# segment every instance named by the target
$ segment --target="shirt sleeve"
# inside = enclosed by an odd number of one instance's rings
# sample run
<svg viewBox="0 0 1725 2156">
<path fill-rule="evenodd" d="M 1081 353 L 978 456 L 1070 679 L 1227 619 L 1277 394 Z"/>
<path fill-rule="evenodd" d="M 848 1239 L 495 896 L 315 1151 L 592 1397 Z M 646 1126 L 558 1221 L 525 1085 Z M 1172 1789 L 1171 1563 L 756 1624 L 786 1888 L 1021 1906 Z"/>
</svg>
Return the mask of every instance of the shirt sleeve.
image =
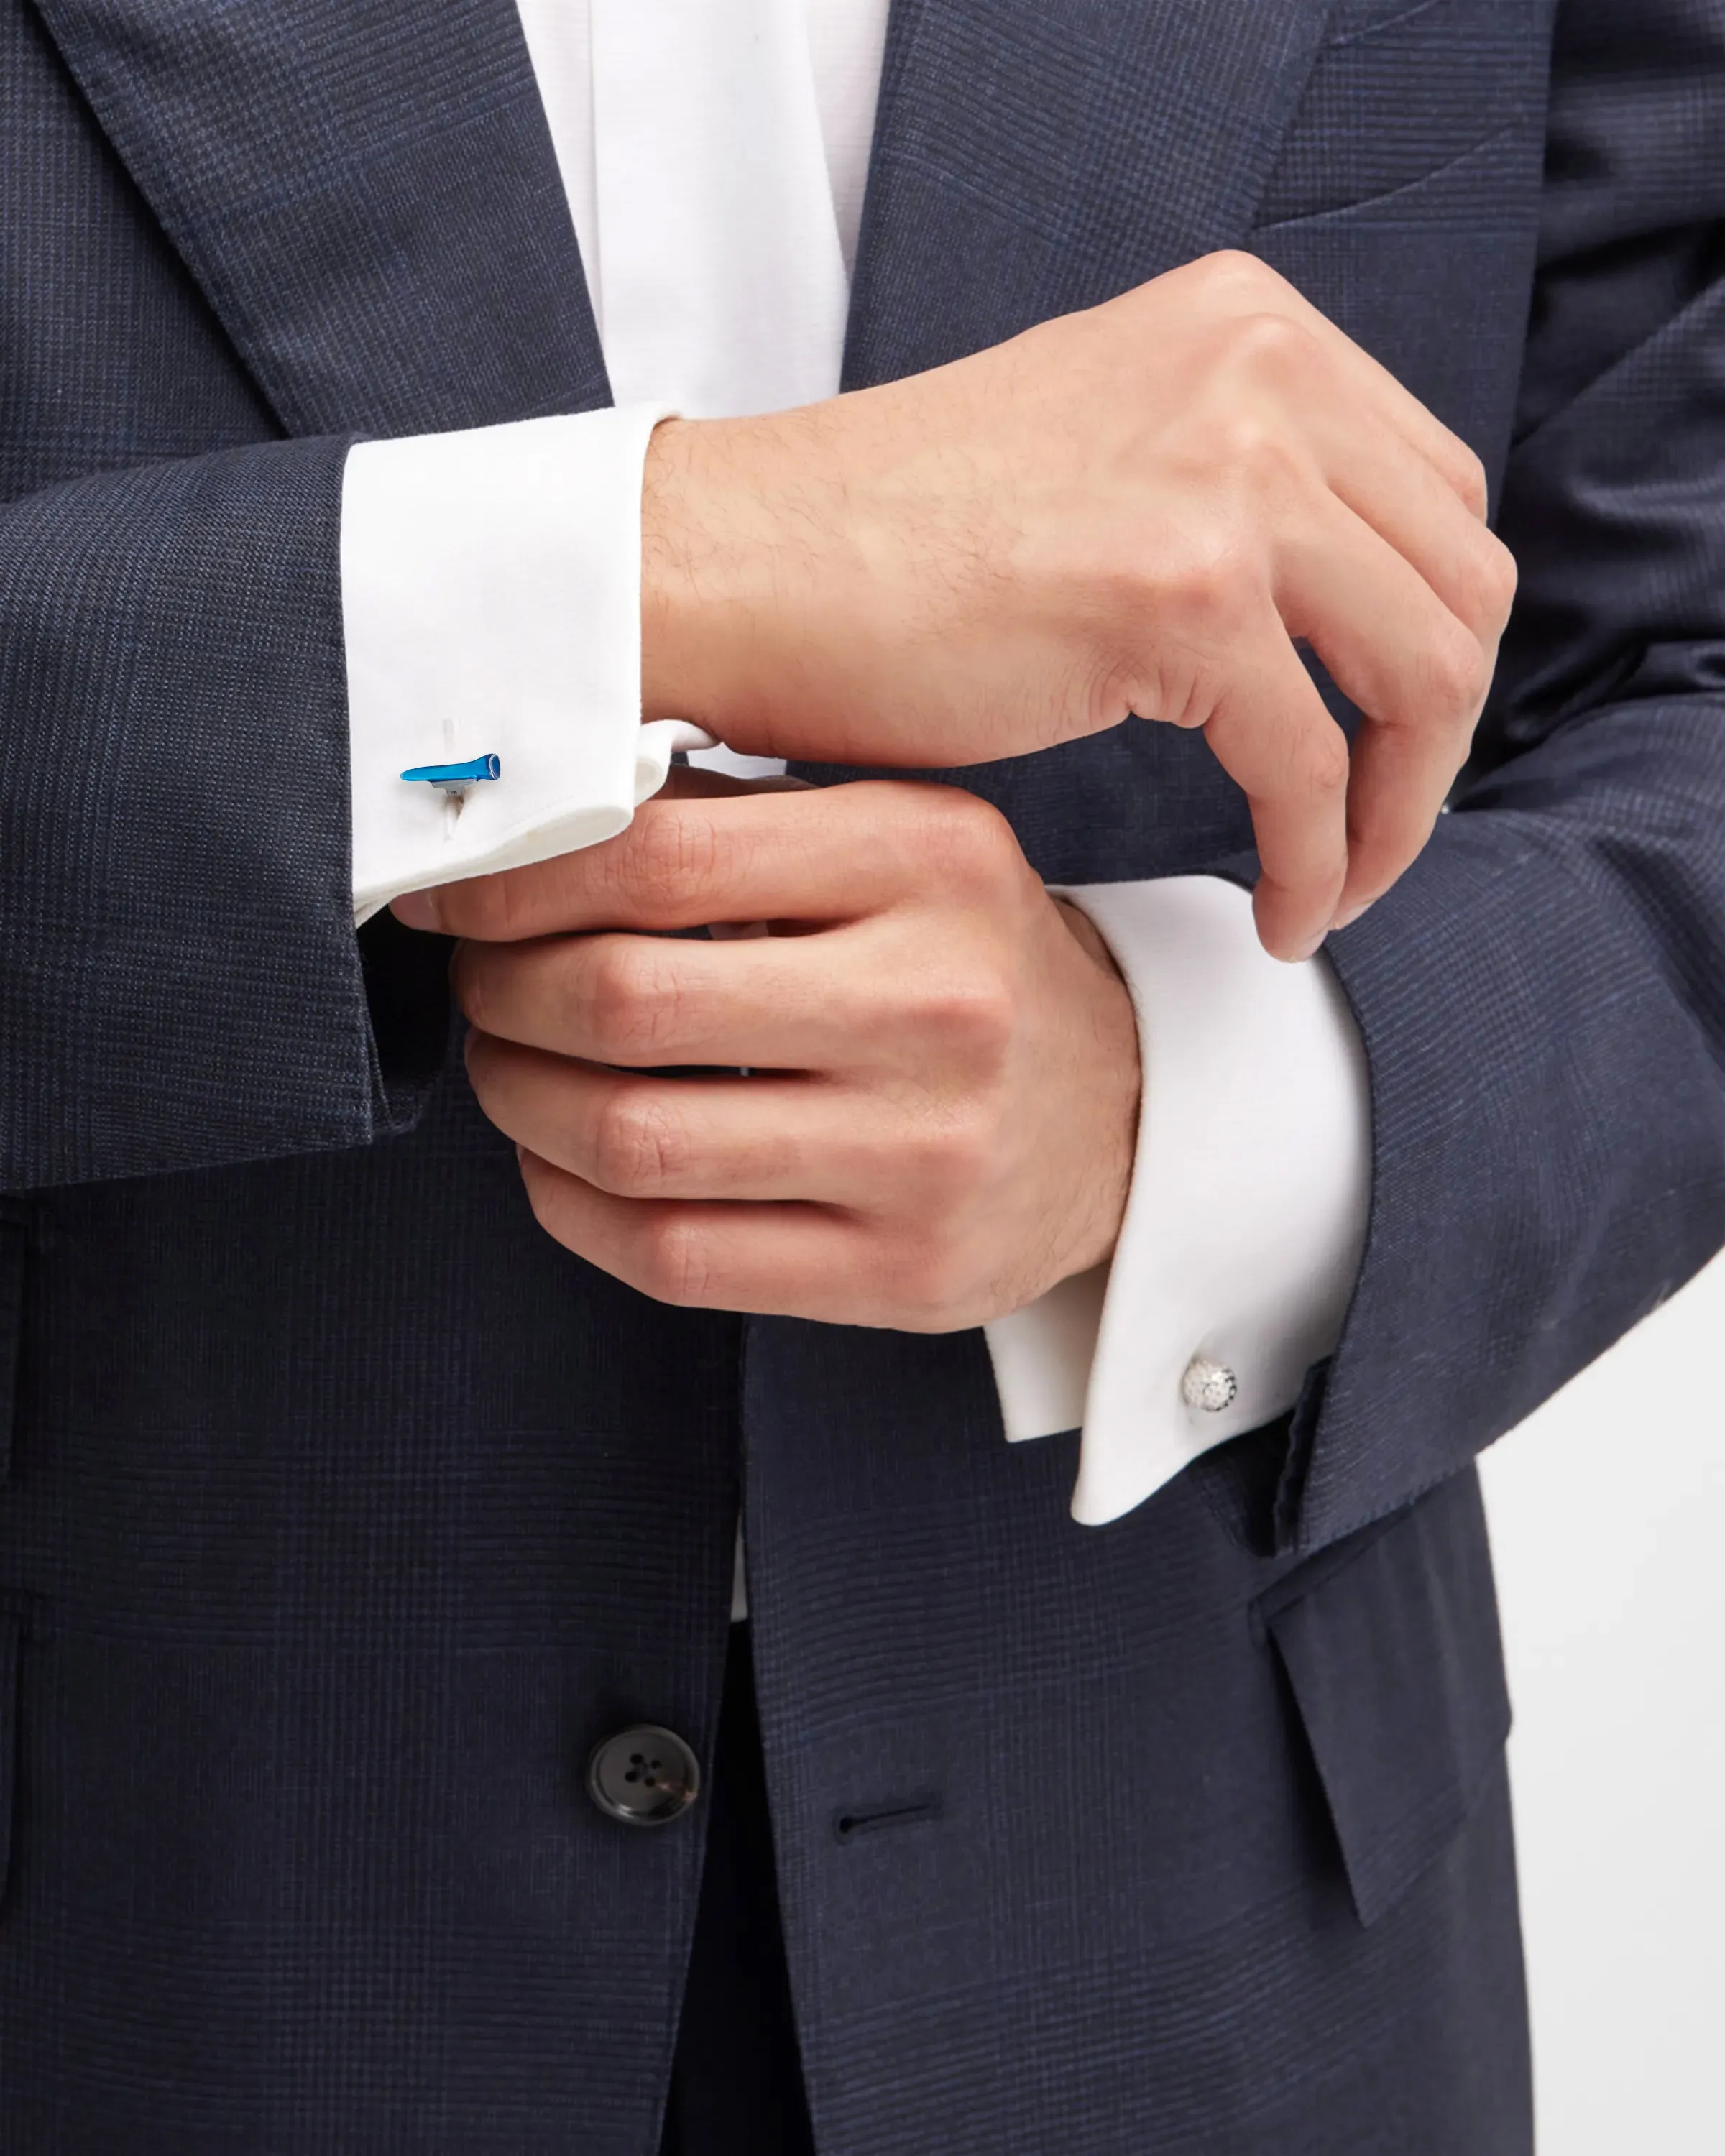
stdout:
<svg viewBox="0 0 1725 2156">
<path fill-rule="evenodd" d="M 1077 1427 L 1083 1432 L 1072 1514 L 1083 1524 L 1102 1524 L 1133 1508 L 1214 1445 L 1260 1426 L 1294 1404 L 1307 1368 L 1336 1345 L 1361 1258 L 1370 1190 L 1371 1110 L 1365 1060 L 1357 1029 L 1327 959 L 1286 966 L 1266 955 L 1255 936 L 1249 895 L 1222 880 L 1204 875 L 1060 890 L 1102 933 L 1126 979 L 1137 1014 L 1145 1089 L 1131 1194 L 1111 1264 L 1059 1286 L 1036 1303 L 986 1327 L 1008 1438 L 1019 1440 Z"/>
<path fill-rule="evenodd" d="M 354 911 L 358 924 L 405 891 L 547 859 L 613 837 L 663 780 L 672 752 L 710 742 L 697 727 L 640 721 L 640 498 L 647 440 L 666 408 L 643 405 L 357 445 L 347 454 L 341 510 L 341 579 L 348 699 Z M 403 771 L 495 755 L 500 775 L 453 797 Z"/>
</svg>

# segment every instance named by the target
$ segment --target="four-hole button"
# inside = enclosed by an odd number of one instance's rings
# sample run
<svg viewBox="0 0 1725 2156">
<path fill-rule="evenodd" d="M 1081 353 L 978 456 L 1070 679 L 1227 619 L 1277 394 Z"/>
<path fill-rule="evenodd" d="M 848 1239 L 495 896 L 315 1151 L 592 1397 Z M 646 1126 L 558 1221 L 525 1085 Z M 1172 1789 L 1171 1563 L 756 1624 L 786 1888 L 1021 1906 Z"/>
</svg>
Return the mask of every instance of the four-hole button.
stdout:
<svg viewBox="0 0 1725 2156">
<path fill-rule="evenodd" d="M 603 1814 L 625 1825 L 644 1826 L 664 1826 L 682 1815 L 697 1800 L 701 1782 L 699 1765 L 693 1751 L 678 1734 L 660 1725 L 634 1725 L 603 1739 L 594 1748 L 588 1763 L 587 1786 L 591 1799 Z"/>
</svg>

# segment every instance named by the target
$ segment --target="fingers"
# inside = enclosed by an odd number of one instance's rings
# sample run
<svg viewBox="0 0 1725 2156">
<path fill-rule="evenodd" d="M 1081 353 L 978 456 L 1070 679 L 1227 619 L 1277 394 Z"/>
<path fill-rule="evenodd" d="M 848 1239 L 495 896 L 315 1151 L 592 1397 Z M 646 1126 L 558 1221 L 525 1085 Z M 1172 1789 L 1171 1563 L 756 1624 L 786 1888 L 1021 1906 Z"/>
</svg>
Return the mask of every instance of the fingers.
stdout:
<svg viewBox="0 0 1725 2156">
<path fill-rule="evenodd" d="M 1354 742 L 1348 793 L 1349 869 L 1333 925 L 1344 927 L 1387 891 L 1419 855 L 1430 835 L 1459 765 L 1445 773 L 1441 761 L 1433 762 L 1433 743 L 1417 729 L 1369 724 L 1361 729 Z"/>
<path fill-rule="evenodd" d="M 675 1199 L 820 1203 L 862 1209 L 880 1206 L 906 1178 L 935 1164 L 937 1147 L 918 1146 L 914 1131 L 875 1098 L 817 1080 L 782 1077 L 657 1078 L 598 1069 L 474 1034 L 469 1037 L 468 1070 L 480 1105 L 499 1129 L 551 1164 L 599 1190 L 637 1201 Z"/>
<path fill-rule="evenodd" d="M 870 965 L 847 963 L 838 933 L 825 937 L 766 937 L 721 942 L 624 934 L 561 937 L 512 945 L 462 944 L 454 957 L 453 979 L 458 1000 L 471 1023 L 486 1034 L 563 1056 L 623 1067 L 701 1065 L 807 1070 L 829 1069 L 855 1059 L 857 1048 L 886 1018 L 885 985 Z"/>
<path fill-rule="evenodd" d="M 1479 459 L 1386 372 L 1292 290 L 1254 264 L 1233 270 L 1241 305 L 1254 299 L 1287 326 L 1271 331 L 1262 316 L 1242 316 L 1240 351 L 1257 371 L 1250 378 L 1271 388 L 1289 425 L 1270 427 L 1260 462 L 1276 605 L 1290 636 L 1309 640 L 1368 721 L 1356 744 L 1346 808 L 1347 870 L 1337 898 L 1348 916 L 1385 891 L 1415 858 L 1466 755 L 1486 694 L 1515 590 L 1514 562 L 1482 522 L 1487 502 Z M 1341 746 L 1296 724 L 1279 771 L 1272 747 L 1252 745 L 1244 711 L 1236 723 L 1207 727 L 1227 767 L 1248 786 L 1266 870 L 1258 907 L 1266 943 L 1282 956 L 1310 942 L 1310 894 L 1321 881 L 1335 833 L 1331 791 Z M 1287 704 L 1280 699 L 1260 713 L 1260 724 L 1286 723 Z M 1237 670 L 1223 697 L 1233 705 L 1244 677 Z"/>
<path fill-rule="evenodd" d="M 1261 938 L 1274 956 L 1306 957 L 1338 917 L 1375 900 L 1408 868 L 1425 843 L 1467 751 L 1489 685 L 1495 651 L 1449 608 L 1411 563 L 1336 498 L 1320 493 L 1279 541 L 1274 598 L 1284 637 L 1264 636 L 1255 666 L 1236 649 L 1226 692 L 1204 731 L 1220 761 L 1248 793 L 1264 875 L 1255 901 Z M 1286 636 L 1307 639 L 1364 719 L 1352 755 Z"/>
<path fill-rule="evenodd" d="M 1251 267 L 1244 282 L 1312 338 L 1334 375 L 1342 411 L 1356 424 L 1374 417 L 1399 437 L 1430 469 L 1456 501 L 1475 519 L 1482 521 L 1487 512 L 1486 475 L 1480 457 L 1386 368 L 1281 275 L 1250 256 L 1243 258 Z"/>
<path fill-rule="evenodd" d="M 1467 751 L 1490 680 L 1491 657 L 1474 633 L 1450 610 L 1413 567 L 1347 508 L 1329 497 L 1284 545 L 1277 602 L 1290 631 L 1310 639 L 1338 685 L 1365 716 L 1349 778 L 1347 879 L 1338 899 L 1343 907 L 1378 896 L 1405 870 L 1423 847 Z"/>
<path fill-rule="evenodd" d="M 1380 536 L 1419 574 L 1450 612 L 1469 629 L 1488 655 L 1494 657 L 1514 600 L 1517 567 L 1508 550 L 1463 504 L 1429 461 L 1388 430 L 1337 423 L 1320 430 L 1317 446 L 1326 478 L 1336 497 Z"/>
<path fill-rule="evenodd" d="M 644 1295 L 677 1306 L 843 1321 L 870 1296 L 869 1275 L 879 1266 L 866 1232 L 842 1215 L 816 1206 L 634 1202 L 597 1189 L 527 1151 L 521 1165 L 528 1197 L 541 1225 L 564 1246 Z"/>
<path fill-rule="evenodd" d="M 1396 431 L 1347 414 L 1315 434 L 1331 495 L 1286 555 L 1280 603 L 1290 631 L 1312 642 L 1337 684 L 1368 718 L 1354 742 L 1348 801 L 1348 863 L 1337 919 L 1351 918 L 1384 893 L 1418 856 L 1467 753 L 1487 696 L 1517 588 L 1514 558 L 1483 523 L 1484 486 L 1468 481 L 1469 451 L 1447 461 L 1428 429 Z"/>
<path fill-rule="evenodd" d="M 899 783 L 815 789 L 798 787 L 655 798 L 642 805 L 628 829 L 608 842 L 529 867 L 451 884 L 416 896 L 429 903 L 442 933 L 490 942 L 513 942 L 591 928 L 668 931 L 720 923 L 766 920 L 839 921 L 880 909 L 919 879 L 927 850 L 957 815 L 998 818 L 983 804 L 951 788 Z"/>
<path fill-rule="evenodd" d="M 1337 367 L 1343 408 L 1358 417 L 1368 413 L 1376 415 L 1418 455 L 1470 516 L 1482 523 L 1489 511 L 1485 468 L 1479 456 L 1384 367 L 1307 301 L 1296 293 L 1300 318 Z"/>
<path fill-rule="evenodd" d="M 1394 444 L 1381 439 L 1369 445 L 1358 431 L 1348 443 L 1334 446 L 1329 473 L 1338 499 L 1389 543 L 1475 642 L 1471 654 L 1441 624 L 1424 641 L 1413 631 L 1406 650 L 1417 701 L 1410 706 L 1353 685 L 1332 662 L 1331 669 L 1343 689 L 1378 723 L 1363 728 L 1355 743 L 1349 792 L 1349 869 L 1338 919 L 1350 918 L 1386 891 L 1420 850 L 1457 772 L 1466 761 L 1491 685 L 1517 588 L 1517 564 L 1507 549 L 1465 509 L 1420 457 L 1396 457 Z M 1385 627 L 1399 618 L 1386 612 Z"/>
<path fill-rule="evenodd" d="M 1484 469 L 1478 456 L 1385 368 L 1281 275 L 1261 261 L 1240 250 L 1223 250 L 1170 273 L 1109 305 L 1144 308 L 1159 321 L 1162 288 L 1180 282 L 1189 286 L 1217 321 L 1230 325 L 1237 351 L 1281 391 L 1294 386 L 1301 408 L 1308 409 L 1312 393 L 1321 382 L 1351 423 L 1379 425 L 1394 433 L 1432 469 L 1451 494 L 1476 519 L 1484 519 L 1487 504 Z"/>
<path fill-rule="evenodd" d="M 1334 918 L 1347 875 L 1348 747 L 1278 620 L 1269 611 L 1264 626 L 1240 638 L 1224 694 L 1204 726 L 1206 738 L 1224 767 L 1247 794 L 1262 872 L 1254 898 L 1260 938 L 1271 955 L 1287 960 L 1302 958 L 1316 949 Z"/>
</svg>

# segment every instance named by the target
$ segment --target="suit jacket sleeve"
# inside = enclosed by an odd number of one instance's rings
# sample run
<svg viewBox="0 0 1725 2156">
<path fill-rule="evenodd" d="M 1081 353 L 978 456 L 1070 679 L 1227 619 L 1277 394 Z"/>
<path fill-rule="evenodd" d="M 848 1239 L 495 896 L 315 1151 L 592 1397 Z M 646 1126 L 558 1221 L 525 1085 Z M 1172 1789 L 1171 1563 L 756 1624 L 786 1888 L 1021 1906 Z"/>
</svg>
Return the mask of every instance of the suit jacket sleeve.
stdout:
<svg viewBox="0 0 1725 2156">
<path fill-rule="evenodd" d="M 405 932 L 367 993 L 367 954 L 354 936 L 339 551 L 344 440 L 272 443 L 81 479 L 0 506 L 0 1185 L 11 1190 L 358 1144 L 408 1119 L 444 1044 L 440 950 Z"/>
<path fill-rule="evenodd" d="M 1314 1548 L 1384 1513 L 1463 1466 L 1667 1296 L 1725 1240 L 1725 17 L 1684 0 L 1577 0 L 1560 18 L 1538 295 L 1500 524 L 1522 567 L 1522 595 L 1474 767 L 1417 868 L 1331 949 L 1369 1058 L 1374 1125 L 1374 1192 L 1363 1265 L 1337 1355 L 1296 1413 L 1280 1505 L 1283 1540 Z"/>
</svg>

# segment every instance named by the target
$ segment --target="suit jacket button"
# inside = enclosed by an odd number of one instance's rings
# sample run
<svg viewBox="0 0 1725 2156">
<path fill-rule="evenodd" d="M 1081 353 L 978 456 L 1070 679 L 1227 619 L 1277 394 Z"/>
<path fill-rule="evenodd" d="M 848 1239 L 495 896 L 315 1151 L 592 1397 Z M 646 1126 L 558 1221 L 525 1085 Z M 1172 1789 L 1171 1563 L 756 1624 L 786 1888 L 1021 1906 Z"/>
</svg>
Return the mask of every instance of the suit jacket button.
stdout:
<svg viewBox="0 0 1725 2156">
<path fill-rule="evenodd" d="M 681 1816 L 697 1799 L 701 1781 L 699 1764 L 691 1748 L 675 1732 L 657 1725 L 634 1725 L 603 1739 L 594 1748 L 587 1764 L 587 1788 L 592 1800 L 604 1815 L 629 1826 L 662 1826 Z"/>
</svg>

